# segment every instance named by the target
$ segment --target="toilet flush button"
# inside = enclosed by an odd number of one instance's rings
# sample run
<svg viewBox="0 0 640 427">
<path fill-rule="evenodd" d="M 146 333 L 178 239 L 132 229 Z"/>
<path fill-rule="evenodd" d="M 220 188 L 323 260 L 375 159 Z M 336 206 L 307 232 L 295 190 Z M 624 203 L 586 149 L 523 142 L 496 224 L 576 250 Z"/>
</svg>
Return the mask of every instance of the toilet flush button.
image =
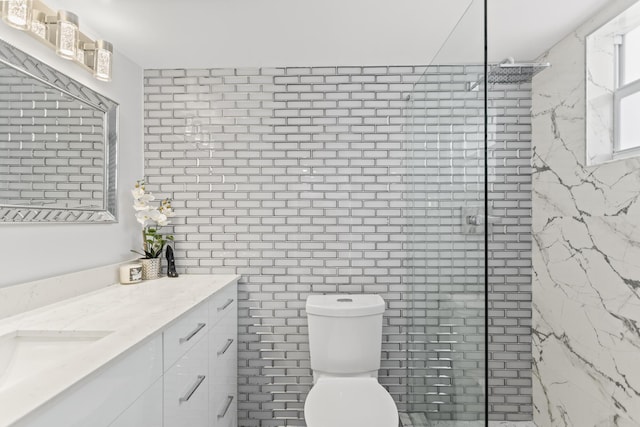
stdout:
<svg viewBox="0 0 640 427">
<path fill-rule="evenodd" d="M 336 300 L 339 302 L 353 302 L 353 299 L 349 298 L 340 298 Z"/>
</svg>

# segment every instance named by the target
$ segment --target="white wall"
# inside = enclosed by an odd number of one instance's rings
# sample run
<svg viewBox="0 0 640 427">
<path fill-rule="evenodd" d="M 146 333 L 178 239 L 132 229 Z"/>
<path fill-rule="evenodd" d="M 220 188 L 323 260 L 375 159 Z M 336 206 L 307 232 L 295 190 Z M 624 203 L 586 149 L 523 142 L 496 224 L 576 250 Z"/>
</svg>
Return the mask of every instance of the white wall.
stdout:
<svg viewBox="0 0 640 427">
<path fill-rule="evenodd" d="M 134 256 L 129 251 L 139 246 L 139 227 L 133 216 L 129 189 L 135 181 L 143 176 L 143 119 L 143 79 L 141 67 L 119 54 L 115 45 L 113 82 L 103 83 L 96 80 L 82 68 L 56 56 L 54 51 L 26 34 L 0 23 L 0 38 L 119 103 L 118 190 L 118 224 L 0 224 L 0 287 L 127 260 Z"/>
<path fill-rule="evenodd" d="M 534 159 L 533 191 L 533 372 L 534 420 L 538 427 L 577 426 L 583 427 L 640 426 L 640 366 L 638 362 L 640 311 L 640 243 L 640 157 L 592 166 L 586 165 L 585 106 L 585 37 L 631 4 L 635 0 L 613 0 L 607 7 L 550 50 L 544 59 L 553 65 L 534 78 L 532 115 Z"/>
</svg>

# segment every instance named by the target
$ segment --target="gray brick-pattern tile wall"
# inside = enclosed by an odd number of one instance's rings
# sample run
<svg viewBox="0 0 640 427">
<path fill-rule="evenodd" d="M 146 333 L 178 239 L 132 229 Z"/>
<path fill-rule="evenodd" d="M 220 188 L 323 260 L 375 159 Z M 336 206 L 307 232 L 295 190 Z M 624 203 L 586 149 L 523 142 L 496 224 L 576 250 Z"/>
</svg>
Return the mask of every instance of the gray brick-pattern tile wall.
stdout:
<svg viewBox="0 0 640 427">
<path fill-rule="evenodd" d="M 407 338 L 412 320 L 410 314 L 424 298 L 419 289 L 413 287 L 414 265 L 407 229 L 417 227 L 408 204 L 417 184 L 407 161 L 406 98 L 425 67 L 319 67 L 307 68 L 180 70 L 147 70 L 145 74 L 145 172 L 150 189 L 159 197 L 172 197 L 177 213 L 173 228 L 180 271 L 192 273 L 236 272 L 244 277 L 239 285 L 239 417 L 241 426 L 303 426 L 303 403 L 311 384 L 304 304 L 307 294 L 319 292 L 380 293 L 387 301 L 380 382 L 388 388 L 401 410 L 409 410 L 417 388 L 407 376 L 412 362 L 407 360 Z M 185 124 L 195 120 L 206 139 L 185 134 Z M 444 181 L 428 188 L 434 192 L 453 192 Z M 452 92 L 445 77 L 436 90 Z M 473 412 L 475 401 L 464 402 L 465 396 L 456 397 Z M 528 391 L 525 386 L 510 390 L 509 396 Z M 505 411 L 493 414 L 496 420 L 511 416 Z M 456 115 L 455 105 L 448 105 L 449 115 Z M 503 365 L 504 371 L 527 370 Z M 464 308 L 472 307 L 477 301 L 467 301 Z M 437 293 L 437 288 L 427 286 L 424 290 Z M 455 78 L 464 78 L 464 69 Z"/>
<path fill-rule="evenodd" d="M 102 113 L 58 91 L 46 90 L 37 80 L 21 75 L 7 67 L 0 71 L 0 203 L 11 205 L 37 205 L 65 207 L 103 208 L 104 149 L 103 132 L 104 126 Z"/>
<path fill-rule="evenodd" d="M 532 150 L 531 127 L 531 83 L 525 83 L 518 85 L 492 85 L 489 92 L 490 142 L 489 158 L 493 168 L 490 175 L 489 198 L 492 214 L 498 218 L 498 222 L 492 226 L 489 242 L 489 314 L 490 354 L 489 367 L 490 405 L 492 409 L 491 419 L 503 419 L 517 421 L 532 419 L 531 376 L 532 355 L 531 350 L 531 317 L 532 313 L 531 278 L 532 273 L 531 260 L 531 166 Z"/>
</svg>

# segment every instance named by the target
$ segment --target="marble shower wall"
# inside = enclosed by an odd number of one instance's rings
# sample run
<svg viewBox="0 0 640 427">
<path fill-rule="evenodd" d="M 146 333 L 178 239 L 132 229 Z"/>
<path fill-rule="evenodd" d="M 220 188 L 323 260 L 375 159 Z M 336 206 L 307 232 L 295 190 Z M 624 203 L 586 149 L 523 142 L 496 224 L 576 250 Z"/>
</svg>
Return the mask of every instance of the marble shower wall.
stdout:
<svg viewBox="0 0 640 427">
<path fill-rule="evenodd" d="M 635 2 L 626 0 L 609 2 L 608 6 L 550 50 L 542 60 L 552 62 L 552 67 L 537 76 L 533 82 L 533 268 L 533 348 L 534 420 L 538 427 L 575 426 L 640 426 L 640 158 L 613 162 L 594 167 L 585 166 L 585 36 Z"/>
</svg>

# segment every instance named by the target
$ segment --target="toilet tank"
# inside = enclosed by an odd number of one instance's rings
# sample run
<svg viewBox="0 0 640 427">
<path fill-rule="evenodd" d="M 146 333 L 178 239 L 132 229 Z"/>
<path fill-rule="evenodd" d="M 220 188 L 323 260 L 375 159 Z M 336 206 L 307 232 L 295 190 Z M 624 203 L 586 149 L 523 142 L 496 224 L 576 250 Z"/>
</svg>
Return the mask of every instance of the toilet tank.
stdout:
<svg viewBox="0 0 640 427">
<path fill-rule="evenodd" d="M 331 295 L 311 295 L 307 298 L 306 307 L 308 322 L 311 367 L 314 372 L 341 375 L 352 375 L 365 373 L 378 370 L 380 366 L 382 327 L 382 321 L 385 308 L 384 300 L 378 295 L 354 295 L 335 294 Z"/>
</svg>

